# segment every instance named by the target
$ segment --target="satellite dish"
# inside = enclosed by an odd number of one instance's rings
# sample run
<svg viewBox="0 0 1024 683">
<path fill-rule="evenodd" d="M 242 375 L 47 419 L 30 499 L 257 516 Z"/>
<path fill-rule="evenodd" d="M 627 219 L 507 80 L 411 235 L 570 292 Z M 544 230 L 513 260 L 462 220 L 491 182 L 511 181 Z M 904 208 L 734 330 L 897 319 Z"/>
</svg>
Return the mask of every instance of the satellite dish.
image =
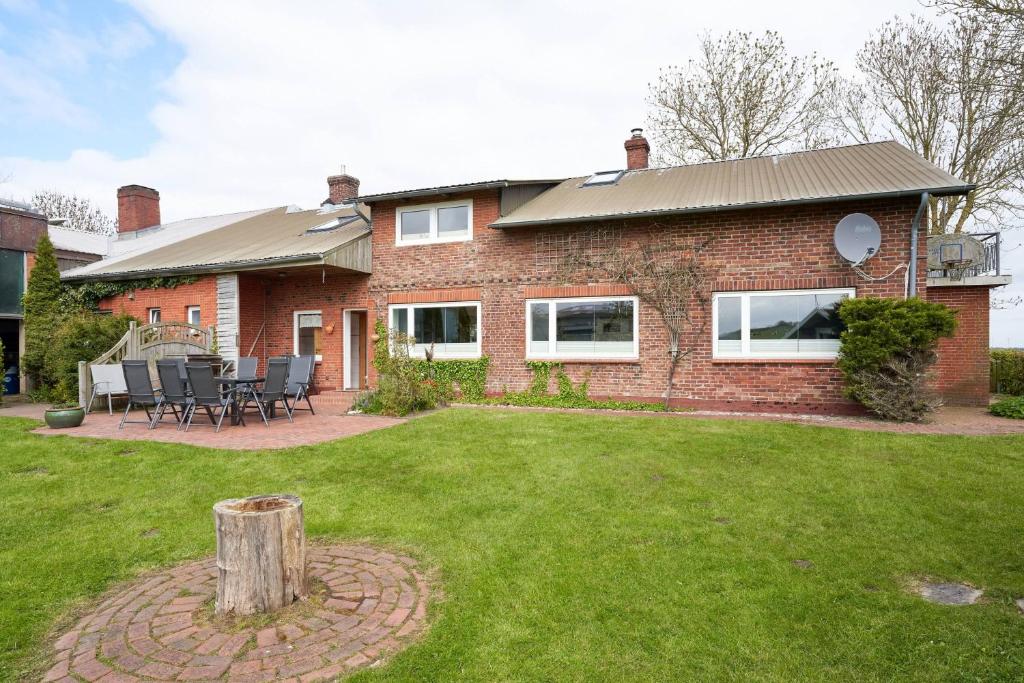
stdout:
<svg viewBox="0 0 1024 683">
<path fill-rule="evenodd" d="M 868 215 L 861 213 L 854 213 L 846 216 L 837 223 L 834 234 L 834 245 L 842 258 L 855 265 L 859 265 L 878 252 L 881 244 L 881 233 L 878 223 Z"/>
</svg>

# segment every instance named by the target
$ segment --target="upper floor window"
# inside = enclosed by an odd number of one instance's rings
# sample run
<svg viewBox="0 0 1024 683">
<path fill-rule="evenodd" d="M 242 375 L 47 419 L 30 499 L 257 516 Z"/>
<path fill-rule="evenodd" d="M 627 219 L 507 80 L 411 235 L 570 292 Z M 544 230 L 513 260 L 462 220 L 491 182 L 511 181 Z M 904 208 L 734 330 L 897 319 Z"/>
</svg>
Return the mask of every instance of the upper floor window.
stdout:
<svg viewBox="0 0 1024 683">
<path fill-rule="evenodd" d="M 200 306 L 189 306 L 186 310 L 186 319 L 189 324 L 196 326 L 200 326 Z"/>
<path fill-rule="evenodd" d="M 840 336 L 844 327 L 838 315 L 838 306 L 844 300 L 855 295 L 854 289 L 831 289 L 827 290 L 806 290 L 714 293 L 713 298 L 713 322 L 714 358 L 789 358 L 832 359 L 837 357 L 840 346 Z"/>
<path fill-rule="evenodd" d="M 472 240 L 472 200 L 459 200 L 461 201 L 424 205 L 400 207 L 396 209 L 396 244 L 401 245 L 461 241 Z"/>
<path fill-rule="evenodd" d="M 527 358 L 638 358 L 638 328 L 637 299 L 633 297 L 544 299 L 527 301 Z"/>
<path fill-rule="evenodd" d="M 161 320 L 161 308 L 148 308 L 148 319 L 149 323 L 159 323 Z"/>
<path fill-rule="evenodd" d="M 390 329 L 414 337 L 415 343 L 410 349 L 410 354 L 421 358 L 432 346 L 437 358 L 475 358 L 481 355 L 480 302 L 462 302 L 457 303 L 394 305 L 390 308 Z"/>
</svg>

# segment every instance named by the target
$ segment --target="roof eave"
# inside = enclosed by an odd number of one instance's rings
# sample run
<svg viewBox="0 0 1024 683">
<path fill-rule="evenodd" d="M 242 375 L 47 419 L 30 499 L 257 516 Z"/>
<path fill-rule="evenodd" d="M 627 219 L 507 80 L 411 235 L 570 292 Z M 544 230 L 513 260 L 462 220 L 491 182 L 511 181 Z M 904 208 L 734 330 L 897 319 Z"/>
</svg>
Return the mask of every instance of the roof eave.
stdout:
<svg viewBox="0 0 1024 683">
<path fill-rule="evenodd" d="M 912 196 L 917 197 L 926 192 L 933 196 L 947 196 L 964 195 L 977 187 L 972 184 L 928 189 L 904 190 L 889 192 L 841 196 L 760 202 L 715 206 L 657 210 L 560 218 L 520 221 L 497 221 L 488 225 L 489 228 L 498 229 L 543 225 L 547 225 L 651 217 L 672 215 L 714 213 L 772 207 L 879 199 L 887 199 Z"/>
<path fill-rule="evenodd" d="M 97 274 L 62 274 L 61 279 L 66 282 L 115 281 L 156 277 L 238 272 L 263 269 L 269 266 L 277 266 L 298 267 L 312 265 L 322 265 L 324 261 L 324 254 L 314 254 L 220 263 L 214 264 L 114 272 Z"/>
</svg>

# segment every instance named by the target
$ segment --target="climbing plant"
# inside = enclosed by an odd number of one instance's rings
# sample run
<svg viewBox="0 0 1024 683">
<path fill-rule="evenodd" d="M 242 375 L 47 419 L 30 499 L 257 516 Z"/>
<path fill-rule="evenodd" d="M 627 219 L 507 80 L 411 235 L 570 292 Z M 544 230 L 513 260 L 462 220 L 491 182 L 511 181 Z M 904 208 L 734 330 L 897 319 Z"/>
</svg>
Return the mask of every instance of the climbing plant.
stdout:
<svg viewBox="0 0 1024 683">
<path fill-rule="evenodd" d="M 198 281 L 199 277 L 192 275 L 157 277 L 105 282 L 107 281 L 64 283 L 60 297 L 62 306 L 66 311 L 87 310 L 96 310 L 100 301 L 105 298 L 121 295 L 135 290 L 174 288 L 183 285 L 191 284 Z"/>
</svg>

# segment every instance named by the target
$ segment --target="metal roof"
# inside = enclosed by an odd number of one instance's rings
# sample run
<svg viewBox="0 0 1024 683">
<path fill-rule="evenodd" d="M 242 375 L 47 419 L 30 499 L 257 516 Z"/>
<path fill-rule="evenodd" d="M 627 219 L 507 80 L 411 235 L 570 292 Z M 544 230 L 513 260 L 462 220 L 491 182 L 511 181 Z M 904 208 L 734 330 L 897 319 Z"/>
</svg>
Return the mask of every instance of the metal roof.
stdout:
<svg viewBox="0 0 1024 683">
<path fill-rule="evenodd" d="M 106 259 L 62 273 L 62 280 L 112 280 L 168 274 L 185 274 L 215 272 L 229 272 L 279 266 L 328 265 L 369 272 L 369 245 L 361 243 L 368 240 L 370 228 L 362 218 L 333 230 L 307 233 L 310 228 L 321 226 L 335 218 L 359 215 L 351 205 L 331 210 L 289 211 L 288 206 L 272 209 L 199 234 L 185 235 L 182 239 L 110 259 Z"/>
<path fill-rule="evenodd" d="M 565 179 L 510 180 L 504 179 L 441 186 L 358 196 L 357 201 L 365 203 L 414 198 L 466 192 L 479 190 L 496 189 L 521 185 L 557 185 Z"/>
<path fill-rule="evenodd" d="M 667 168 L 627 171 L 616 184 L 582 187 L 588 177 L 568 179 L 490 225 L 500 228 L 516 226 L 669 214 L 714 211 L 774 205 L 919 194 L 924 191 L 939 195 L 964 194 L 973 188 L 896 142 L 887 141 L 827 149 Z"/>
</svg>

